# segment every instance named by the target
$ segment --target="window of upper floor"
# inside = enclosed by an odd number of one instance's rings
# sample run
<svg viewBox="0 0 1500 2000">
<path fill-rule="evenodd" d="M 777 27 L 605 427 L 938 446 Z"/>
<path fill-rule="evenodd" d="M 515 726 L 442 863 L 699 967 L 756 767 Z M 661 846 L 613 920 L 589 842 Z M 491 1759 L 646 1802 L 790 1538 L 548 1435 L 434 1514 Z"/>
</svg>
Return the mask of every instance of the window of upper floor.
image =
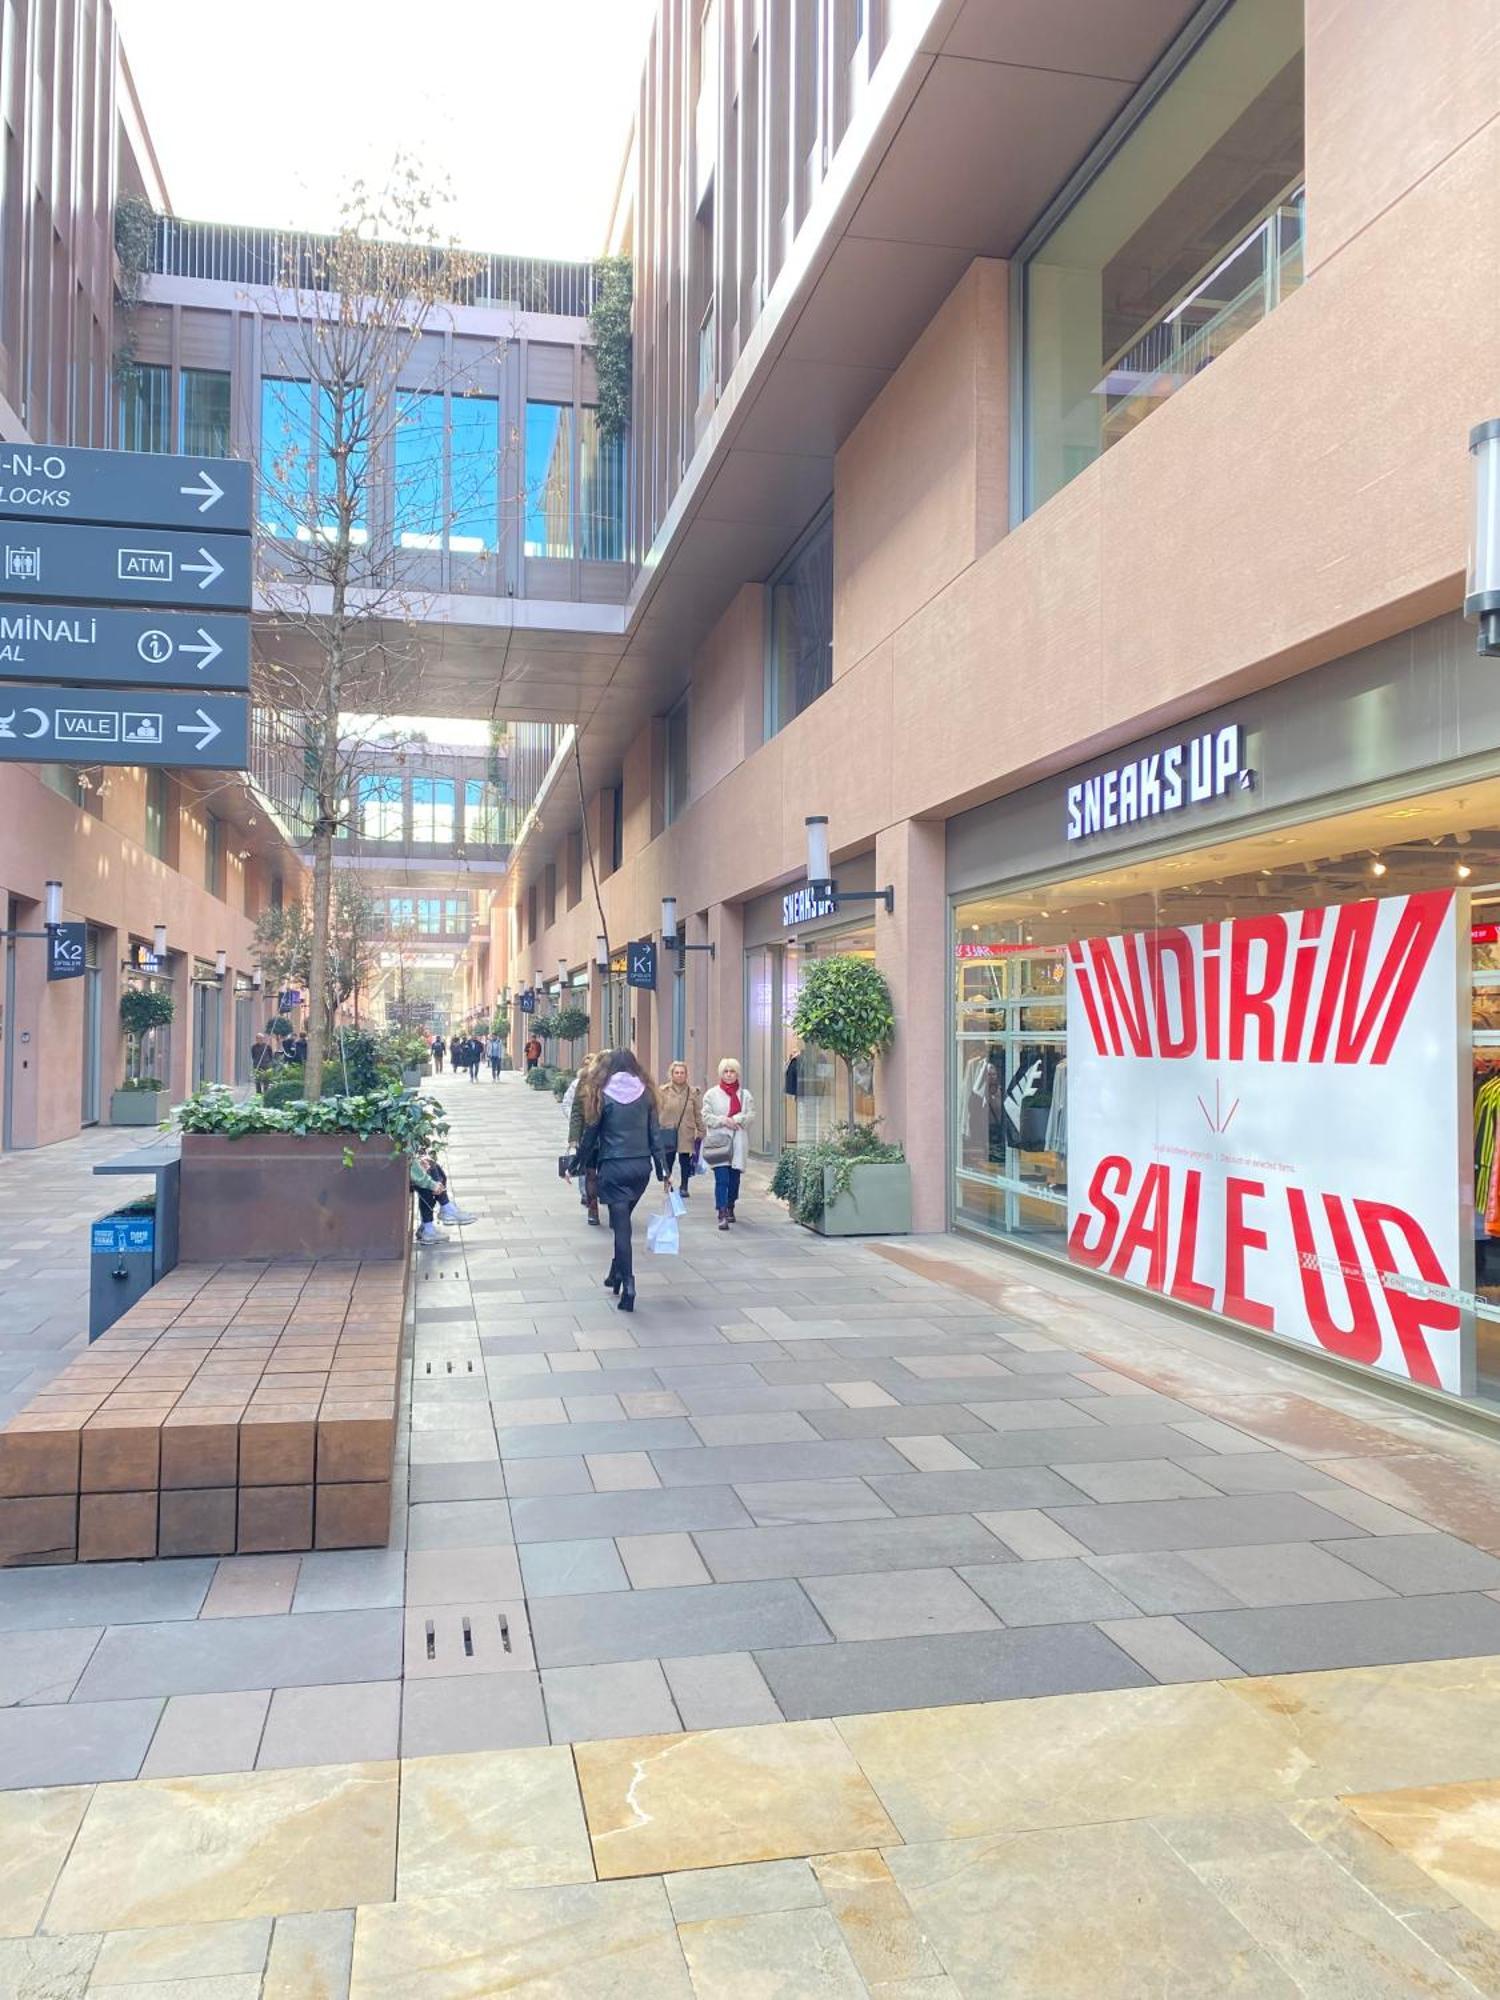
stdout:
<svg viewBox="0 0 1500 2000">
<path fill-rule="evenodd" d="M 367 425 L 363 399 L 357 387 L 318 385 L 306 379 L 265 376 L 261 383 L 259 480 L 259 518 L 263 532 L 306 543 L 340 534 L 339 461 L 345 467 L 343 508 L 352 544 L 367 543 L 370 488 Z"/>
<path fill-rule="evenodd" d="M 217 896 L 223 893 L 222 884 L 224 849 L 222 823 L 211 811 L 204 814 L 204 887 Z"/>
<path fill-rule="evenodd" d="M 452 846 L 456 833 L 456 784 L 455 780 L 419 775 L 412 780 L 412 838 L 415 843 Z"/>
<path fill-rule="evenodd" d="M 623 864 L 624 852 L 624 796 L 623 783 L 612 788 L 609 794 L 610 809 L 607 830 L 607 843 L 610 872 L 618 870 Z"/>
<path fill-rule="evenodd" d="M 168 832 L 170 805 L 169 777 L 163 769 L 153 767 L 147 771 L 145 806 L 144 841 L 147 852 L 157 859 L 167 860 Z"/>
<path fill-rule="evenodd" d="M 506 837 L 506 804 L 503 786 L 495 780 L 467 779 L 464 788 L 464 839 L 466 844 L 478 846 L 498 846 L 504 844 Z"/>
<path fill-rule="evenodd" d="M 179 392 L 179 450 L 186 454 L 228 456 L 230 452 L 231 377 L 227 371 L 183 368 L 180 375 Z"/>
<path fill-rule="evenodd" d="M 166 453 L 172 450 L 171 368 L 166 364 L 132 363 L 121 370 L 118 385 L 119 444 L 123 450 Z"/>
<path fill-rule="evenodd" d="M 531 559 L 571 559 L 574 553 L 572 506 L 573 482 L 573 406 L 556 401 L 528 400 L 526 407 L 525 452 L 524 554 Z"/>
<path fill-rule="evenodd" d="M 1018 254 L 1023 292 L 1025 413 L 1019 500 L 1026 513 L 1040 505 L 1122 439 L 1268 314 L 1303 278 L 1303 0 L 1212 0 L 1129 105 Z"/>
<path fill-rule="evenodd" d="M 404 837 L 404 812 L 403 781 L 399 775 L 390 773 L 372 773 L 359 776 L 355 789 L 355 823 L 358 836 L 365 840 L 388 842 L 399 841 Z"/>
<path fill-rule="evenodd" d="M 175 413 L 170 364 L 138 361 L 121 370 L 118 382 L 118 433 L 120 449 L 225 456 L 230 455 L 231 376 L 227 370 L 184 368 L 179 371 Z"/>
<path fill-rule="evenodd" d="M 665 720 L 663 808 L 664 824 L 669 825 L 681 816 L 688 803 L 690 792 L 689 735 L 689 696 L 685 693 L 669 712 Z"/>
<path fill-rule="evenodd" d="M 394 446 L 394 499 L 396 540 L 402 548 L 484 556 L 498 548 L 500 532 L 500 421 L 497 397 L 419 390 L 402 393 L 398 401 Z"/>
<path fill-rule="evenodd" d="M 767 583 L 765 725 L 767 738 L 777 732 L 831 687 L 833 631 L 833 513 L 829 504 Z"/>
</svg>

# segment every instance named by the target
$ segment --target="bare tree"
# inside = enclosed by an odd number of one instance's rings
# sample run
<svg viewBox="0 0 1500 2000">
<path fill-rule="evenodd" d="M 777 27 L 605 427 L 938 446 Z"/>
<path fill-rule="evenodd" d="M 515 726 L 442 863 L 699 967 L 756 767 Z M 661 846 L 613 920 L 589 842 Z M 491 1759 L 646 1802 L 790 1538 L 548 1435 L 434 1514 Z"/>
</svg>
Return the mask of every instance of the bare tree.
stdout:
<svg viewBox="0 0 1500 2000">
<path fill-rule="evenodd" d="M 393 740 L 386 718 L 421 710 L 422 620 L 471 499 L 461 489 L 466 476 L 498 496 L 502 450 L 497 431 L 489 464 L 480 450 L 465 469 L 448 443 L 447 412 L 474 377 L 500 360 L 498 345 L 479 357 L 471 340 L 453 363 L 452 309 L 473 294 L 479 261 L 435 234 L 435 195 L 412 161 L 398 160 L 384 189 L 355 184 L 335 237 L 301 243 L 282 289 L 261 300 L 264 387 L 260 462 L 261 582 L 272 609 L 271 630 L 258 636 L 257 696 L 272 712 L 281 755 L 301 763 L 313 864 L 309 931 L 308 1096 L 318 1095 L 330 1022 L 331 936 L 337 843 L 359 809 L 359 774 L 375 747 L 388 754 Z M 390 498 L 397 477 L 421 516 L 416 533 L 397 534 Z"/>
<path fill-rule="evenodd" d="M 314 980 L 314 935 L 311 908 L 296 902 L 264 911 L 257 921 L 254 946 L 257 963 L 270 990 L 277 995 L 291 988 L 308 992 L 309 1071 L 312 1063 L 314 1011 L 322 1008 L 324 1045 L 332 1031 L 338 1010 L 368 986 L 376 961 L 377 914 L 374 901 L 351 869 L 334 871 L 323 978 Z"/>
</svg>

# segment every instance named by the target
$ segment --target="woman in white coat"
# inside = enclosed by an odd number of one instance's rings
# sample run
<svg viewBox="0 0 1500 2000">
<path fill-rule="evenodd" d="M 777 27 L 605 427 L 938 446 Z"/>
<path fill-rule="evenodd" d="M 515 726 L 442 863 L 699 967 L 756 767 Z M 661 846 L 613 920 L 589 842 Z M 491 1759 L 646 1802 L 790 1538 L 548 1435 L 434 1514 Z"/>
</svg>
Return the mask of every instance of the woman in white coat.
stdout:
<svg viewBox="0 0 1500 2000">
<path fill-rule="evenodd" d="M 755 1115 L 752 1094 L 742 1086 L 739 1060 L 727 1057 L 718 1064 L 718 1082 L 704 1093 L 701 1103 L 702 1118 L 705 1129 L 705 1153 L 713 1165 L 719 1229 L 726 1230 L 736 1221 L 735 1210 L 742 1172 L 748 1159 L 748 1129 Z M 712 1134 L 726 1129 L 733 1135 L 727 1159 L 712 1158 L 717 1146 Z"/>
</svg>

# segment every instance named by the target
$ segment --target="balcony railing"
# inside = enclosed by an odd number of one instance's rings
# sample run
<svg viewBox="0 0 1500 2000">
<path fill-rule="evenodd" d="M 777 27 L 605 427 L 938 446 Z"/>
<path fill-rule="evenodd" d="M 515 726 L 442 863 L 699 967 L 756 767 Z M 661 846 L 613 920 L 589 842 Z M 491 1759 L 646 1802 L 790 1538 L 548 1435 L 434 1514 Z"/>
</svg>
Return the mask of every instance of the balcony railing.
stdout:
<svg viewBox="0 0 1500 2000">
<path fill-rule="evenodd" d="M 320 290 L 326 287 L 326 260 L 334 237 L 287 230 L 250 228 L 158 216 L 153 269 L 157 274 L 249 286 Z M 465 251 L 465 266 L 475 266 L 458 289 L 460 303 L 500 306 L 577 318 L 587 317 L 594 303 L 595 269 L 593 262 L 569 262 Z M 442 251 L 433 251 L 434 263 L 441 262 Z"/>
</svg>

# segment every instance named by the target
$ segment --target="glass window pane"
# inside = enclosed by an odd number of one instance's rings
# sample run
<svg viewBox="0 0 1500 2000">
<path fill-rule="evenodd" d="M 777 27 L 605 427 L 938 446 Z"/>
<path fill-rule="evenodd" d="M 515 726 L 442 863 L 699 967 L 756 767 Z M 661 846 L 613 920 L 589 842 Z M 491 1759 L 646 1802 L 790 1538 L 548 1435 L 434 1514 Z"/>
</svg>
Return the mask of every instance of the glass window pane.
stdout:
<svg viewBox="0 0 1500 2000">
<path fill-rule="evenodd" d="M 499 403 L 492 397 L 454 395 L 451 400 L 451 487 L 449 546 L 457 554 L 485 554 L 496 547 L 498 539 L 498 505 Z"/>
<path fill-rule="evenodd" d="M 395 526 L 398 545 L 408 549 L 441 550 L 444 524 L 443 399 L 441 392 L 409 392 L 399 396 L 395 437 Z"/>
<path fill-rule="evenodd" d="M 311 517 L 311 385 L 304 381 L 266 376 L 261 385 L 260 490 L 260 523 L 264 532 L 292 538 L 307 530 Z"/>
<path fill-rule="evenodd" d="M 504 842 L 503 794 L 501 787 L 494 781 L 471 779 L 465 783 L 465 839 L 468 844 L 495 846 Z"/>
<path fill-rule="evenodd" d="M 362 391 L 356 385 L 337 389 L 325 386 L 320 389 L 317 445 L 318 461 L 318 526 L 321 535 L 331 538 L 338 533 L 338 457 L 342 453 L 346 467 L 345 484 L 352 542 L 363 542 L 368 540 L 368 454 L 367 415 Z"/>
<path fill-rule="evenodd" d="M 832 685 L 833 525 L 831 515 L 771 582 L 771 692 L 769 724 L 772 733 L 800 713 Z"/>
<path fill-rule="evenodd" d="M 622 562 L 625 558 L 626 483 L 626 440 L 623 433 L 605 441 L 599 433 L 597 408 L 590 406 L 580 412 L 580 497 L 579 520 L 580 552 L 585 559 Z"/>
<path fill-rule="evenodd" d="M 125 450 L 163 452 L 171 451 L 171 431 L 170 366 L 135 363 L 122 372 L 119 388 L 120 447 Z"/>
<path fill-rule="evenodd" d="M 1122 143 L 1026 266 L 1027 506 L 1038 506 L 1102 454 L 1265 316 L 1300 279 L 1303 152 L 1302 0 L 1238 0 Z"/>
<path fill-rule="evenodd" d="M 362 838 L 381 841 L 401 840 L 403 832 L 402 780 L 397 774 L 372 774 L 359 777 L 356 787 L 359 833 Z"/>
<path fill-rule="evenodd" d="M 181 375 L 181 452 L 226 457 L 230 449 L 230 375 L 227 371 L 183 369 Z"/>
<path fill-rule="evenodd" d="M 456 785 L 454 780 L 418 776 L 413 781 L 413 840 L 417 842 L 451 845 L 455 839 Z"/>
<path fill-rule="evenodd" d="M 526 415 L 525 527 L 524 548 L 528 558 L 568 559 L 573 555 L 571 461 L 572 411 L 569 405 L 528 401 Z"/>
</svg>

